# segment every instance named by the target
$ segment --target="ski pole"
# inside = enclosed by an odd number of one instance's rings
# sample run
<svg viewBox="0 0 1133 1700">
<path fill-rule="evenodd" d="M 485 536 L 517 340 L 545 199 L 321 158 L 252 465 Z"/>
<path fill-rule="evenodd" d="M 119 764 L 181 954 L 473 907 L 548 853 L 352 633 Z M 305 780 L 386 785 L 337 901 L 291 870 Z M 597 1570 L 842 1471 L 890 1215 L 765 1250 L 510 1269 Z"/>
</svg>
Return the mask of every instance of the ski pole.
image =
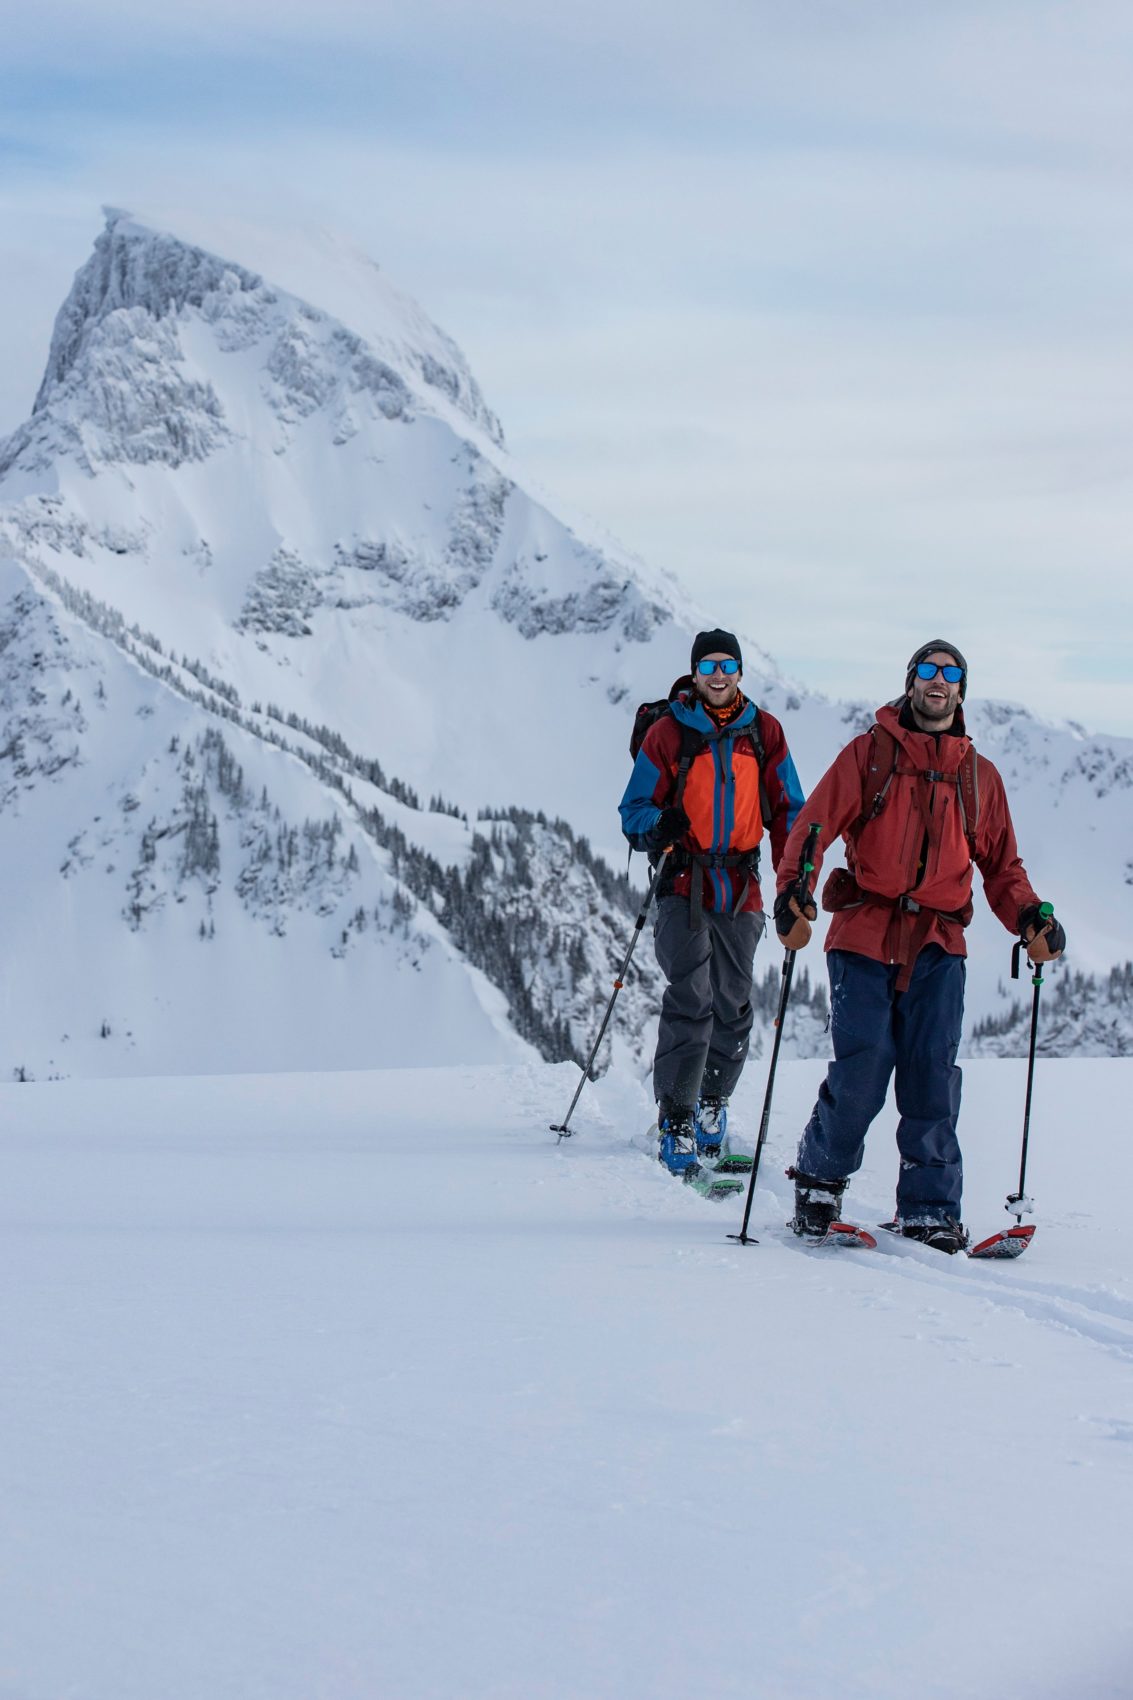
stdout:
<svg viewBox="0 0 1133 1700">
<path fill-rule="evenodd" d="M 665 859 L 674 847 L 670 845 L 665 847 L 651 877 L 624 957 L 613 983 L 614 988 L 588 1058 L 583 1068 L 582 1075 L 562 1124 L 549 1124 L 550 1130 L 558 1133 L 559 1141 L 572 1135 L 569 1123 L 593 1064 L 610 1019 L 617 996 L 623 986 L 626 972 L 635 948 L 644 926 L 649 908 L 660 880 Z"/>
<path fill-rule="evenodd" d="M 1041 964 L 1032 964 L 1033 970 L 1032 982 L 1033 990 L 1025 1103 L 1018 1193 L 1008 1195 L 1005 1207 L 1007 1211 L 1016 1215 L 1017 1223 L 1021 1224 L 1023 1213 L 1033 1213 L 1033 1205 L 1025 1193 L 1025 1181 L 1036 1047 L 1040 991 L 1043 981 Z M 1021 953 L 1025 942 L 1021 939 L 1013 946 L 1011 973 L 1013 979 L 1019 979 Z M 1053 914 L 1053 905 L 1047 901 L 1039 906 L 1039 915 L 1045 920 Z"/>
<path fill-rule="evenodd" d="M 774 1024 L 775 1032 L 758 1138 L 754 1155 L 742 1225 L 739 1233 L 726 1236 L 744 1245 L 759 1243 L 747 1231 L 754 1198 L 755 1185 L 769 1125 L 775 1077 L 797 951 L 787 949 L 784 956 L 780 997 Z M 811 823 L 803 848 L 798 877 L 792 894 L 801 910 L 812 899 L 807 876 L 814 871 L 814 858 L 821 829 L 819 824 Z"/>
</svg>

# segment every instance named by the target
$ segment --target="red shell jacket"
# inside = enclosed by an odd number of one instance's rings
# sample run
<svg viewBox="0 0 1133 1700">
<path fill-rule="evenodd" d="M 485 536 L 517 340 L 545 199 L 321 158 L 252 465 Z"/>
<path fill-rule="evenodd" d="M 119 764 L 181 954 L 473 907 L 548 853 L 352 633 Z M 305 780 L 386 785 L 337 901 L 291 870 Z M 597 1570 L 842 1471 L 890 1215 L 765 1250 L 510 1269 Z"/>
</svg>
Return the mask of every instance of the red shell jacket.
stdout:
<svg viewBox="0 0 1133 1700">
<path fill-rule="evenodd" d="M 870 732 L 855 738 L 839 755 L 808 798 L 806 810 L 793 829 L 776 872 L 779 892 L 795 883 L 809 822 L 822 825 L 815 877 L 822 863 L 822 847 L 844 837 L 847 864 L 863 892 L 891 900 L 907 895 L 930 914 L 920 945 L 937 944 L 950 954 L 965 956 L 964 923 L 955 916 L 971 911 L 972 861 L 955 779 L 971 741 L 964 732 L 961 710 L 955 723 L 960 735 L 934 735 L 902 726 L 896 706 L 880 708 L 875 719 L 898 743 L 898 762 L 880 813 L 854 833 L 848 832 L 863 813 L 863 798 L 878 787 L 878 774 L 869 772 L 876 745 Z M 989 905 L 1009 932 L 1016 933 L 1020 908 L 1039 902 L 1019 855 L 1002 779 L 989 759 L 977 755 L 979 800 L 974 854 Z M 893 906 L 864 901 L 832 915 L 825 948 L 848 950 L 887 964 L 902 959 L 894 953 Z"/>
</svg>

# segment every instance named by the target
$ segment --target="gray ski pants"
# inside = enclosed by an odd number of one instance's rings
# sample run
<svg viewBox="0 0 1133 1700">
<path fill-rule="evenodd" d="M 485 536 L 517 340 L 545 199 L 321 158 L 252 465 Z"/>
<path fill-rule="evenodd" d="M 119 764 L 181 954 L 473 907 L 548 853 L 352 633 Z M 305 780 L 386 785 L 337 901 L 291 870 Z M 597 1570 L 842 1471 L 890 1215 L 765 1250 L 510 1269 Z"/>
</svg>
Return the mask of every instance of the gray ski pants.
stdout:
<svg viewBox="0 0 1133 1700">
<path fill-rule="evenodd" d="M 705 909 L 701 927 L 691 928 L 689 899 L 672 895 L 659 899 L 654 927 L 656 956 L 669 982 L 662 1000 L 653 1078 L 655 1099 L 691 1108 L 701 1095 L 729 1097 L 738 1082 L 746 1058 L 753 1019 L 751 996 L 754 953 L 766 925 L 764 913 L 719 914 Z"/>
</svg>

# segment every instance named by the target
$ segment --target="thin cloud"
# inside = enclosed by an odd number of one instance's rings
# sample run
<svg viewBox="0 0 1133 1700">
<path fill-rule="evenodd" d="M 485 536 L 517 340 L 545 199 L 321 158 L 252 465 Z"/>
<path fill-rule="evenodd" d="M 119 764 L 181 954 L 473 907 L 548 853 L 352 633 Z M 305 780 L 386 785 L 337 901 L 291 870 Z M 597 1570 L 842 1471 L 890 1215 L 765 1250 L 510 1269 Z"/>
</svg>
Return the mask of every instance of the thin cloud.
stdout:
<svg viewBox="0 0 1133 1700">
<path fill-rule="evenodd" d="M 212 4 L 170 10 L 48 1 L 9 32 L 4 61 L 23 98 L 9 109 L 0 260 L 7 283 L 0 332 L 0 430 L 18 422 L 34 395 L 55 309 L 98 229 L 97 204 L 109 199 L 178 223 L 199 213 L 263 219 L 341 225 L 462 344 L 515 449 L 548 487 L 596 515 L 642 555 L 704 585 L 796 673 L 829 689 L 873 695 L 871 646 L 907 647 L 908 630 L 937 627 L 942 604 L 969 618 L 984 680 L 1038 708 L 1133 729 L 1133 684 L 1111 655 L 1090 676 L 1091 628 L 1126 625 L 1133 454 L 1128 313 L 1133 254 L 1128 232 L 1132 16 L 1124 5 L 1023 0 L 949 6 L 833 0 L 807 7 L 772 5 L 522 4 Z"/>
</svg>

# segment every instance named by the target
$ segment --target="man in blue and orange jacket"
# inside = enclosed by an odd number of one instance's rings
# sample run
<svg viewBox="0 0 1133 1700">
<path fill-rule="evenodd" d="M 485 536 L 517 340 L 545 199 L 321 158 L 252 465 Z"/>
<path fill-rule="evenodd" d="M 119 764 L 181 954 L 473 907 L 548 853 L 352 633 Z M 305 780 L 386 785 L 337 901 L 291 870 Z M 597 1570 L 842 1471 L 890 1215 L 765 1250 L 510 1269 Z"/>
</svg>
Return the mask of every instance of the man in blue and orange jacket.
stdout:
<svg viewBox="0 0 1133 1700">
<path fill-rule="evenodd" d="M 758 874 L 760 846 L 766 832 L 776 868 L 804 798 L 780 722 L 742 694 L 742 651 L 734 634 L 718 629 L 698 634 L 691 649 L 691 681 L 646 733 L 620 805 L 623 832 L 634 848 L 664 857 L 654 928 L 656 955 L 669 983 L 662 1001 L 653 1075 L 660 1136 L 660 1160 L 687 1179 L 698 1171 L 698 1155 L 716 1155 L 725 1137 L 728 1100 L 743 1070 L 753 1018 L 751 991 L 754 953 L 765 926 Z"/>
</svg>

